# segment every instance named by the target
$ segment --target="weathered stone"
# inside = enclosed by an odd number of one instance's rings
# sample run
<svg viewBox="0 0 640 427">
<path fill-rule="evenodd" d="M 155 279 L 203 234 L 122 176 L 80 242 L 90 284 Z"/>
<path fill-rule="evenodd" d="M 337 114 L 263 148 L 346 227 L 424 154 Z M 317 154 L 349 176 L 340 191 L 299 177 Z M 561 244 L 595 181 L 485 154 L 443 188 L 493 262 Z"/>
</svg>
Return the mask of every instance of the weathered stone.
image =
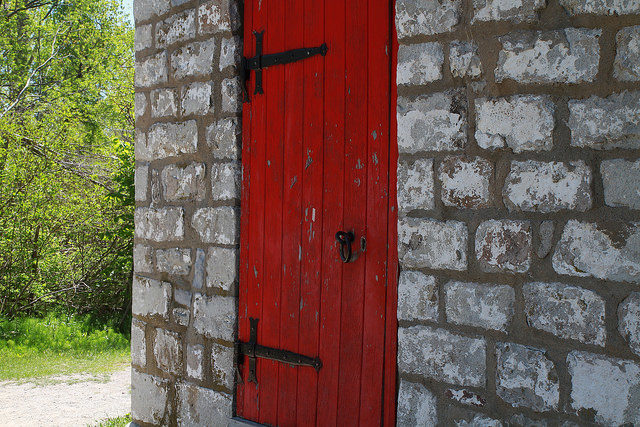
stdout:
<svg viewBox="0 0 640 427">
<path fill-rule="evenodd" d="M 515 292 L 511 286 L 503 285 L 492 285 L 451 281 L 445 285 L 445 304 L 447 321 L 452 323 L 502 331 L 506 331 L 511 323 L 514 314 Z"/>
<path fill-rule="evenodd" d="M 508 147 L 515 152 L 551 150 L 553 143 L 554 117 L 554 105 L 550 97 L 542 95 L 517 95 L 512 97 L 492 99 L 481 98 L 475 101 L 477 123 L 475 137 L 479 147 L 486 149 L 494 149 Z"/>
<path fill-rule="evenodd" d="M 526 161 L 512 161 L 509 175 L 506 179 L 503 191 L 503 199 L 506 207 L 511 211 L 522 211 L 548 213 L 564 210 L 575 210 L 584 212 L 591 208 L 592 203 L 591 194 L 591 169 L 582 161 L 572 161 L 568 163 L 556 162 L 541 162 L 530 160 Z"/>
<path fill-rule="evenodd" d="M 184 235 L 184 216 L 182 208 L 170 207 L 166 208 L 136 208 L 134 216 L 135 228 L 135 233 L 136 237 L 157 242 L 161 242 L 181 240 Z"/>
<path fill-rule="evenodd" d="M 402 271 L 399 276 L 398 293 L 398 300 L 397 315 L 399 320 L 406 320 L 410 321 L 419 320 L 424 320 L 437 321 L 438 317 L 438 290 L 435 278 L 416 271 Z"/>
<path fill-rule="evenodd" d="M 491 201 L 490 188 L 490 184 L 493 174 L 493 167 L 492 163 L 484 159 L 478 157 L 474 158 L 469 158 L 461 156 L 451 156 L 443 159 L 439 169 L 439 177 L 441 184 L 441 198 L 444 205 L 449 206 L 472 209 L 485 207 L 489 206 Z"/>
<path fill-rule="evenodd" d="M 221 201 L 228 200 L 232 200 L 235 198 L 240 198 L 241 174 L 239 163 L 213 163 L 211 167 L 212 193 L 212 199 Z"/>
<path fill-rule="evenodd" d="M 182 116 L 195 115 L 204 115 L 209 113 L 213 108 L 212 97 L 211 99 L 212 91 L 211 84 L 202 82 L 194 82 L 182 88 L 181 97 L 181 110 Z"/>
<path fill-rule="evenodd" d="M 520 83 L 576 83 L 593 81 L 597 75 L 600 57 L 599 38 L 603 31 L 581 28 L 566 28 L 562 30 L 544 31 L 526 31 L 516 32 L 499 38 L 502 46 L 495 71 L 495 78 L 497 82 L 510 79 Z"/>
<path fill-rule="evenodd" d="M 537 411 L 557 410 L 559 399 L 559 379 L 553 362 L 546 357 L 543 350 L 512 343 L 496 343 L 496 352 L 497 365 L 496 376 L 496 388 L 498 396 L 515 407 L 527 407 Z"/>
<path fill-rule="evenodd" d="M 239 138 L 241 133 L 241 129 L 238 118 L 227 118 L 218 121 L 207 128 L 207 142 L 212 150 L 213 157 L 217 159 L 239 159 L 240 155 L 239 144 Z"/>
<path fill-rule="evenodd" d="M 552 246 L 553 237 L 555 226 L 553 221 L 543 221 L 540 225 L 539 232 L 539 236 L 540 242 L 536 253 L 539 258 L 544 258 L 550 253 Z"/>
<path fill-rule="evenodd" d="M 167 61 L 167 54 L 164 52 L 148 57 L 143 60 L 136 61 L 135 70 L 135 87 L 148 87 L 168 82 L 167 81 L 168 76 Z"/>
<path fill-rule="evenodd" d="M 156 265 L 157 271 L 175 275 L 188 275 L 191 267 L 191 249 L 172 248 L 164 250 L 162 249 L 156 250 Z"/>
<path fill-rule="evenodd" d="M 548 332 L 565 339 L 574 339 L 589 344 L 604 346 L 606 338 L 605 319 L 605 300 L 596 293 L 582 288 L 556 283 L 528 283 L 523 286 L 523 292 L 525 304 L 525 313 L 528 325 L 534 328 Z"/>
<path fill-rule="evenodd" d="M 640 26 L 622 28 L 617 34 L 616 39 L 617 52 L 614 63 L 614 77 L 619 80 L 626 81 L 640 81 Z"/>
<path fill-rule="evenodd" d="M 141 119 L 146 113 L 147 109 L 147 97 L 145 93 L 135 93 L 135 117 L 136 121 Z"/>
<path fill-rule="evenodd" d="M 187 10 L 185 12 L 173 15 L 156 25 L 156 48 L 164 48 L 175 43 L 186 41 L 194 38 L 196 34 L 195 19 L 195 10 Z"/>
<path fill-rule="evenodd" d="M 398 165 L 397 191 L 398 203 L 398 208 L 401 213 L 405 213 L 417 209 L 429 210 L 435 208 L 434 195 L 433 159 L 418 159 L 413 161 L 401 160 Z"/>
<path fill-rule="evenodd" d="M 616 159 L 614 160 L 606 160 L 601 163 L 601 173 L 603 182 L 605 203 L 609 206 L 616 207 L 625 207 L 633 209 L 640 209 L 640 160 L 636 160 L 635 162 L 622 159 Z"/>
<path fill-rule="evenodd" d="M 239 37 L 222 38 L 219 65 L 220 71 L 232 66 L 239 67 L 242 56 L 242 39 Z"/>
<path fill-rule="evenodd" d="M 202 289 L 204 285 L 205 281 L 205 269 L 206 255 L 204 249 L 197 249 L 196 254 L 194 266 L 194 276 L 192 282 L 192 287 L 195 289 Z"/>
<path fill-rule="evenodd" d="M 151 47 L 153 42 L 152 25 L 148 23 L 148 25 L 139 26 L 135 29 L 134 44 L 134 50 L 137 52 L 147 49 Z"/>
<path fill-rule="evenodd" d="M 138 273 L 149 273 L 153 272 L 153 251 L 151 247 L 139 244 L 134 245 L 133 253 L 134 271 Z"/>
<path fill-rule="evenodd" d="M 213 70 L 213 64 L 215 49 L 215 39 L 208 39 L 210 40 L 199 42 L 195 42 L 175 50 L 171 55 L 171 70 L 175 79 L 182 79 L 193 76 L 207 76 L 211 74 Z"/>
<path fill-rule="evenodd" d="M 639 356 L 640 356 L 640 292 L 633 292 L 618 306 L 618 319 L 619 323 L 618 330 L 627 342 L 632 352 Z"/>
<path fill-rule="evenodd" d="M 221 97 L 222 111 L 228 113 L 239 113 L 242 109 L 242 85 L 237 77 L 230 78 L 224 79 L 221 84 Z"/>
<path fill-rule="evenodd" d="M 478 53 L 478 46 L 474 42 L 462 41 L 454 41 L 450 43 L 449 58 L 450 70 L 453 76 L 457 78 L 477 78 L 481 76 L 482 72 L 482 67 L 481 60 Z"/>
<path fill-rule="evenodd" d="M 594 149 L 612 149 L 616 148 L 633 149 L 640 148 L 640 91 L 637 92 L 625 92 L 604 98 L 593 96 L 587 99 L 569 101 L 569 110 L 570 114 L 568 125 L 571 130 L 571 146 L 586 147 Z"/>
<path fill-rule="evenodd" d="M 159 316 L 166 319 L 169 315 L 169 304 L 171 300 L 171 284 L 157 280 L 149 279 L 145 277 L 134 275 L 133 278 L 132 303 L 132 307 L 131 311 L 138 316 Z"/>
<path fill-rule="evenodd" d="M 633 0 L 560 0 L 560 4 L 572 15 L 585 14 L 610 15 L 620 15 L 636 13 L 640 13 L 640 3 Z"/>
<path fill-rule="evenodd" d="M 398 395 L 397 412 L 397 427 L 427 427 L 437 425 L 437 402 L 435 397 L 426 387 L 421 384 L 408 382 L 401 378 Z"/>
<path fill-rule="evenodd" d="M 136 143 L 136 159 L 140 161 L 149 161 L 186 154 L 197 152 L 197 126 L 195 120 L 181 123 L 160 123 L 152 126 L 149 131 L 148 138 L 140 144 Z"/>
<path fill-rule="evenodd" d="M 420 35 L 432 35 L 452 31 L 454 26 L 459 23 L 461 12 L 461 0 L 456 0 L 450 1 L 428 0 L 414 1 L 416 0 L 398 0 L 396 3 L 396 28 L 399 39 Z"/>
<path fill-rule="evenodd" d="M 186 371 L 188 376 L 195 379 L 200 380 L 204 380 L 203 369 L 203 361 L 204 347 L 201 345 L 187 345 L 187 358 Z"/>
<path fill-rule="evenodd" d="M 483 414 L 480 414 L 469 412 L 466 413 L 454 418 L 452 424 L 457 427 L 503 427 L 503 423 L 496 419 L 487 416 Z"/>
<path fill-rule="evenodd" d="M 236 2 L 225 0 L 214 0 L 203 4 L 199 8 L 198 12 L 199 30 L 200 34 L 207 34 L 234 31 L 239 30 L 241 23 L 241 18 L 238 11 Z"/>
<path fill-rule="evenodd" d="M 595 422 L 608 425 L 636 424 L 640 423 L 640 365 L 631 361 L 614 358 L 578 351 L 573 351 L 567 355 L 568 370 L 571 378 L 571 393 L 569 402 L 572 408 L 579 413 L 588 414 Z"/>
<path fill-rule="evenodd" d="M 133 2 L 133 12 L 136 23 L 139 21 L 144 21 L 149 19 L 152 17 L 162 15 L 169 11 L 170 7 L 170 3 L 169 0 L 137 0 Z"/>
<path fill-rule="evenodd" d="M 449 332 L 445 330 L 426 326 L 415 326 L 407 328 L 398 328 L 398 367 L 401 372 L 420 375 L 440 381 L 468 386 L 484 386 L 485 382 L 486 358 L 486 345 L 483 339 L 470 338 Z"/>
<path fill-rule="evenodd" d="M 133 318 L 131 326 L 131 359 L 133 364 L 142 367 L 146 367 L 146 348 L 145 327 L 145 323 Z"/>
<path fill-rule="evenodd" d="M 402 265 L 407 268 L 423 268 L 457 270 L 461 271 L 467 269 L 467 229 L 464 223 L 453 221 L 442 222 L 430 219 L 408 218 L 401 218 L 398 223 L 398 249 L 399 259 Z"/>
<path fill-rule="evenodd" d="M 157 425 L 168 424 L 168 410 L 170 407 L 167 400 L 168 394 L 168 381 L 160 378 L 139 372 L 135 369 L 131 370 L 131 413 L 133 420 Z"/>
<path fill-rule="evenodd" d="M 476 232 L 475 246 L 476 256 L 482 270 L 489 272 L 503 272 L 523 273 L 529 271 L 531 256 L 531 244 L 532 240 L 529 222 L 512 220 L 489 220 L 480 224 Z"/>
<path fill-rule="evenodd" d="M 200 387 L 186 382 L 182 382 L 177 385 L 177 425 L 199 427 L 209 427 L 213 426 L 218 427 L 227 426 L 232 415 L 233 404 L 231 396 L 206 388 Z"/>
<path fill-rule="evenodd" d="M 400 45 L 398 52 L 397 77 L 397 84 L 423 85 L 438 80 L 442 79 L 442 66 L 444 62 L 444 56 L 443 49 L 440 43 L 434 42 L 409 45 Z"/>
<path fill-rule="evenodd" d="M 231 291 L 237 281 L 238 263 L 238 251 L 235 249 L 213 247 L 209 249 L 206 262 L 207 282 L 207 287 L 215 287 L 227 291 Z"/>
<path fill-rule="evenodd" d="M 522 414 L 515 414 L 509 418 L 507 424 L 508 426 L 529 427 L 549 427 L 556 424 L 553 424 L 546 420 L 542 419 L 533 419 L 526 416 Z M 557 424 L 560 427 L 581 427 L 576 424 L 574 425 L 570 422 L 566 421 L 560 424 Z"/>
<path fill-rule="evenodd" d="M 181 289 L 174 289 L 174 300 L 176 304 L 179 304 L 188 307 L 190 307 L 191 303 L 192 294 L 190 291 Z"/>
<path fill-rule="evenodd" d="M 559 274 L 583 277 L 593 276 L 599 279 L 628 282 L 640 283 L 640 223 L 613 222 L 604 224 L 588 223 L 570 220 L 565 227 L 561 238 L 557 245 L 553 258 L 553 268 Z"/>
<path fill-rule="evenodd" d="M 196 294 L 194 298 L 193 318 L 194 316 L 193 327 L 197 333 L 202 334 L 210 338 L 223 339 L 232 343 L 235 334 L 236 312 L 236 300 L 232 297 L 215 296 L 210 297 L 200 294 Z"/>
<path fill-rule="evenodd" d="M 181 307 L 177 307 L 172 310 L 173 319 L 175 323 L 181 326 L 187 326 L 189 325 L 190 317 L 190 311 L 187 309 Z"/>
<path fill-rule="evenodd" d="M 151 101 L 152 117 L 155 118 L 168 117 L 166 116 L 175 117 L 177 113 L 177 105 L 176 96 L 174 90 L 161 88 L 151 91 Z"/>
<path fill-rule="evenodd" d="M 140 165 L 135 168 L 134 180 L 135 184 L 135 201 L 146 201 L 147 197 L 148 187 L 148 182 L 149 168 L 147 164 L 143 165 Z"/>
<path fill-rule="evenodd" d="M 536 19 L 539 11 L 546 6 L 546 0 L 513 0 L 509 1 L 499 0 L 473 0 L 474 14 L 471 22 L 475 23 L 479 21 L 503 21 L 524 22 L 529 22 Z"/>
<path fill-rule="evenodd" d="M 201 201 L 205 199 L 206 194 L 205 165 L 202 163 L 192 163 L 183 167 L 176 165 L 170 165 L 162 169 L 161 177 L 163 192 L 163 196 L 166 201 L 172 202 L 184 200 L 194 200 Z"/>
<path fill-rule="evenodd" d="M 203 243 L 226 244 L 236 244 L 238 239 L 238 230 L 239 226 L 237 218 L 238 214 L 236 209 L 231 207 L 224 206 L 216 208 L 205 208 L 199 209 L 194 213 L 191 225 L 196 231 Z"/>
<path fill-rule="evenodd" d="M 154 346 L 154 354 L 156 362 L 158 368 L 166 372 L 173 374 L 180 374 L 182 365 L 182 346 L 180 337 L 177 333 L 157 328 Z"/>
<path fill-rule="evenodd" d="M 458 389 L 450 388 L 445 391 L 444 394 L 447 398 L 454 400 L 462 404 L 467 405 L 478 407 L 484 407 L 486 404 L 486 400 L 479 394 L 471 390 L 467 389 Z"/>
<path fill-rule="evenodd" d="M 215 384 L 226 387 L 227 389 L 232 390 L 234 382 L 234 348 L 223 346 L 216 343 L 212 344 L 211 363 L 212 379 Z"/>
<path fill-rule="evenodd" d="M 448 92 L 419 97 L 413 100 L 399 96 L 397 109 L 398 133 L 398 144 L 400 153 L 412 154 L 424 151 L 456 151 L 464 149 L 466 145 L 467 116 L 464 102 L 457 93 Z"/>
</svg>

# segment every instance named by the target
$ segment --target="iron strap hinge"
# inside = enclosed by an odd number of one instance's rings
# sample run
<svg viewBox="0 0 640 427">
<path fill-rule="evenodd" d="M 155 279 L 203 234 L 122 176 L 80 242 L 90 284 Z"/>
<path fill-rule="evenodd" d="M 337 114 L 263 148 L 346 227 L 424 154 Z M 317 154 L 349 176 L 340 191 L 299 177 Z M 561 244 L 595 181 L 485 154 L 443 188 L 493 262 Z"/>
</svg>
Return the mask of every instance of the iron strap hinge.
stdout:
<svg viewBox="0 0 640 427">
<path fill-rule="evenodd" d="M 263 46 L 264 31 L 258 32 L 254 31 L 253 33 L 256 39 L 256 55 L 251 58 L 243 57 L 240 71 L 243 82 L 243 98 L 244 102 L 250 102 L 250 98 L 248 93 L 247 84 L 252 69 L 255 73 L 256 78 L 254 94 L 263 94 L 262 77 L 262 70 L 277 65 L 283 65 L 303 60 L 318 55 L 325 56 L 328 50 L 326 43 L 324 43 L 320 46 L 316 47 L 295 49 L 273 54 L 262 54 Z"/>
<path fill-rule="evenodd" d="M 263 358 L 295 366 L 307 366 L 312 367 L 318 372 L 322 367 L 322 362 L 318 357 L 314 358 L 289 351 L 264 346 L 257 344 L 257 328 L 259 319 L 250 318 L 250 338 L 248 342 L 237 341 L 236 346 L 238 357 L 238 365 L 243 364 L 245 355 L 249 360 L 249 381 L 257 384 L 256 367 L 256 358 Z"/>
</svg>

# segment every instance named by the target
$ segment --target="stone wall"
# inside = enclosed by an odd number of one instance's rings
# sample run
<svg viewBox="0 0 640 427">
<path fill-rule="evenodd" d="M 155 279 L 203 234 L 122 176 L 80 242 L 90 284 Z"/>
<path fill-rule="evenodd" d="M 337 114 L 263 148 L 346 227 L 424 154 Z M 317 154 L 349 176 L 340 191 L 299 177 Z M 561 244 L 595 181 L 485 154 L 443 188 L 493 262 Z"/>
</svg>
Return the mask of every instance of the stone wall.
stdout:
<svg viewBox="0 0 640 427">
<path fill-rule="evenodd" d="M 400 266 L 398 313 L 399 425 L 567 425 L 640 423 L 640 102 L 640 0 L 396 0 L 396 24 L 399 42 L 397 71 L 398 95 L 398 250 Z"/>
<path fill-rule="evenodd" d="M 132 417 L 139 425 L 225 425 L 232 414 L 234 375 L 233 343 L 236 328 L 238 236 L 240 187 L 240 96 L 236 68 L 241 50 L 239 5 L 230 0 L 135 0 L 134 7 L 136 26 L 135 48 L 136 54 L 136 170 L 135 175 L 136 193 L 132 344 Z"/>
</svg>

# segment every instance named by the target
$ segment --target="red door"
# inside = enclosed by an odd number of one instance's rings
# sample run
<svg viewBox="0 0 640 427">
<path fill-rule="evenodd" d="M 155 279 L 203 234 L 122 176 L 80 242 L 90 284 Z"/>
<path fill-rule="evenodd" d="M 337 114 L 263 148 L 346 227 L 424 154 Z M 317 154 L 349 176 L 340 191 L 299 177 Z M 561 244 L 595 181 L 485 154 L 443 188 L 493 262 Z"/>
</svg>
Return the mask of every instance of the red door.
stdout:
<svg viewBox="0 0 640 427">
<path fill-rule="evenodd" d="M 263 94 L 254 94 L 256 75 L 253 71 L 247 88 L 252 102 L 243 104 L 243 173 L 239 315 L 239 341 L 320 359 L 323 367 L 295 366 L 285 362 L 256 357 L 254 371 L 250 359 L 244 356 L 237 392 L 237 416 L 269 425 L 393 425 L 395 418 L 396 288 L 394 228 L 389 226 L 395 211 L 390 204 L 390 163 L 396 164 L 390 156 L 391 40 L 391 3 L 378 0 L 246 0 L 245 5 L 245 58 L 256 56 L 256 32 L 263 32 L 262 54 L 273 54 L 293 49 L 328 45 L 326 56 L 318 55 L 286 65 L 273 66 L 262 71 Z M 337 243 L 336 232 L 353 232 L 352 259 L 345 264 L 338 251 L 347 257 L 349 245 Z M 255 340 L 251 341 L 250 319 L 258 319 Z"/>
</svg>

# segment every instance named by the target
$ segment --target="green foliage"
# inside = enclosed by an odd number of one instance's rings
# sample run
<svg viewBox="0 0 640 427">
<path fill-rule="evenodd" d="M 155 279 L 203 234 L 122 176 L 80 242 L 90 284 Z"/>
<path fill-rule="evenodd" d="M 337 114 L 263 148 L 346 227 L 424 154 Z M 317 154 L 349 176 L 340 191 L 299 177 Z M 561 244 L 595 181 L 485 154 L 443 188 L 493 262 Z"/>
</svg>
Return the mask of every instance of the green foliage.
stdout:
<svg viewBox="0 0 640 427">
<path fill-rule="evenodd" d="M 121 417 L 113 418 L 108 419 L 101 422 L 96 426 L 98 427 L 124 427 L 128 425 L 132 420 L 131 416 L 132 415 L 128 414 L 126 415 Z"/>
<path fill-rule="evenodd" d="M 133 31 L 125 20 L 119 3 L 114 0 L 56 0 L 45 2 L 30 0 L 0 1 L 0 184 L 0 316 L 41 315 L 52 310 L 74 313 L 90 313 L 103 318 L 118 318 L 123 329 L 129 313 L 133 234 Z"/>
</svg>

